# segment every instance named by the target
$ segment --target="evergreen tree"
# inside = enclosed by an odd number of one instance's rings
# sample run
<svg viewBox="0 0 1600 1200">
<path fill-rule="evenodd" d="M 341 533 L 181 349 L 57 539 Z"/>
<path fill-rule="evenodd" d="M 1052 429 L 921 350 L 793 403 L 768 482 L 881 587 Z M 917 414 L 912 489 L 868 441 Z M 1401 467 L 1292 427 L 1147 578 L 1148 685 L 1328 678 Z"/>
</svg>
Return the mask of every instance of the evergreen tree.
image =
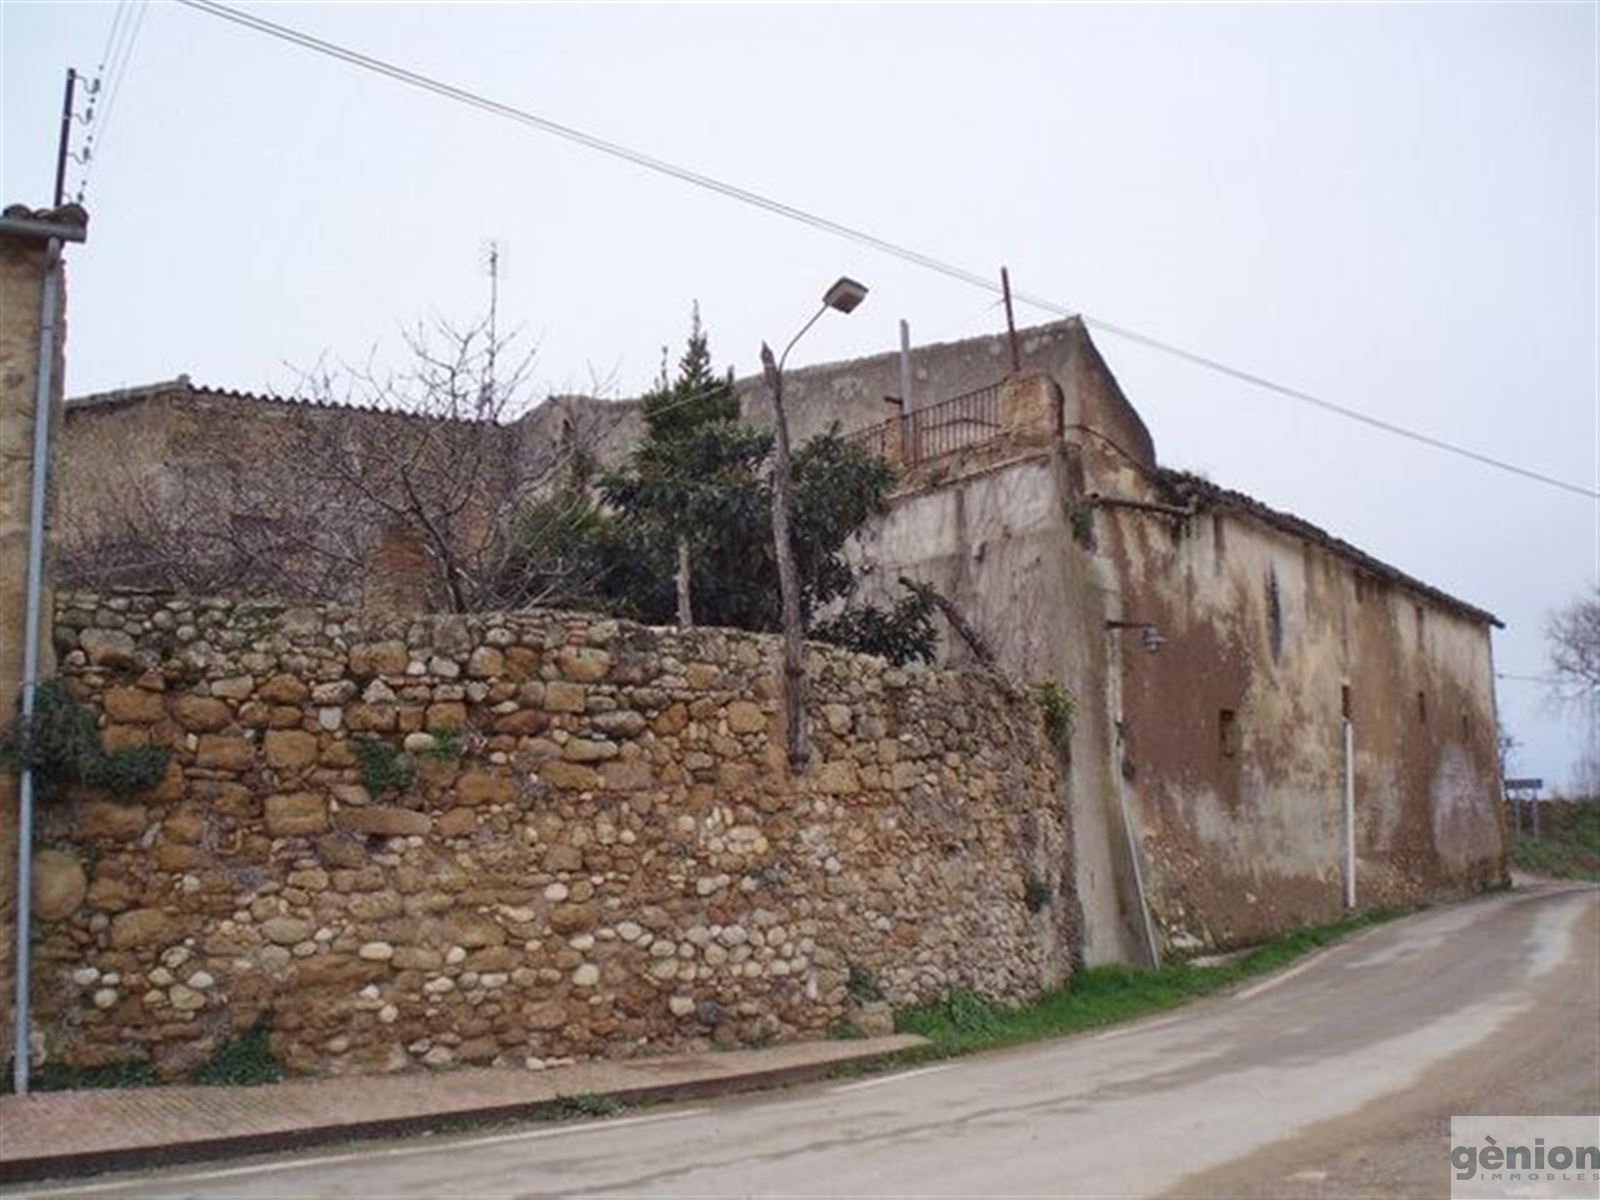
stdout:
<svg viewBox="0 0 1600 1200">
<path fill-rule="evenodd" d="M 771 434 L 742 424 L 731 373 L 715 372 L 697 307 L 675 377 L 665 372 L 643 402 L 647 434 L 625 468 L 607 473 L 597 483 L 602 504 L 594 503 L 586 489 L 531 506 L 527 523 L 532 555 L 559 553 L 560 580 L 583 580 L 596 606 L 655 625 L 684 619 L 692 596 L 694 620 L 709 625 L 775 632 L 780 626 L 781 604 L 772 527 Z M 853 592 L 857 578 L 842 552 L 849 538 L 883 508 L 895 475 L 888 463 L 840 437 L 837 428 L 800 446 L 793 458 L 794 498 L 791 531 L 800 583 L 802 615 L 816 636 L 903 662 L 931 657 L 935 637 L 925 607 L 906 602 L 890 610 L 851 605 L 826 622 L 817 614 Z"/>
</svg>

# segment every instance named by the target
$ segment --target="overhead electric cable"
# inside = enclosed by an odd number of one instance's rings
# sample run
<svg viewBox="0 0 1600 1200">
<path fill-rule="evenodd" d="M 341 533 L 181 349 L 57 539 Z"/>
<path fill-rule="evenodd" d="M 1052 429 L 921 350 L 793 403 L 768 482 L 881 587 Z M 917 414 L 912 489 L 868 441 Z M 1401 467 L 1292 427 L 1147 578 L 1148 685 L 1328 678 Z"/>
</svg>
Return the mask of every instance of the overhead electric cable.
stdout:
<svg viewBox="0 0 1600 1200">
<path fill-rule="evenodd" d="M 82 168 L 75 196 L 77 202 L 82 204 L 97 157 L 102 157 L 108 125 L 149 6 L 149 0 L 119 0 L 105 48 L 89 91 L 91 97 L 86 122 L 89 126 L 81 158 Z"/>
<path fill-rule="evenodd" d="M 1002 287 L 990 277 L 751 190 L 647 154 L 469 90 L 211 0 L 177 0 L 185 6 L 393 80 L 517 122 L 571 142 L 856 243 L 997 295 Z M 1588 498 L 1600 499 L 1600 490 L 1575 484 L 1343 406 L 1118 324 L 1081 314 L 1087 325 L 1228 376 L 1410 440 Z M 1014 299 L 1061 318 L 1081 313 L 1059 302 L 1025 292 L 1013 291 Z"/>
<path fill-rule="evenodd" d="M 100 125 L 98 141 L 98 149 L 103 153 L 105 136 L 124 80 L 149 7 L 149 0 L 140 0 L 137 12 L 132 21 L 131 33 L 125 40 L 120 58 L 107 79 L 109 91 L 100 116 Z"/>
</svg>

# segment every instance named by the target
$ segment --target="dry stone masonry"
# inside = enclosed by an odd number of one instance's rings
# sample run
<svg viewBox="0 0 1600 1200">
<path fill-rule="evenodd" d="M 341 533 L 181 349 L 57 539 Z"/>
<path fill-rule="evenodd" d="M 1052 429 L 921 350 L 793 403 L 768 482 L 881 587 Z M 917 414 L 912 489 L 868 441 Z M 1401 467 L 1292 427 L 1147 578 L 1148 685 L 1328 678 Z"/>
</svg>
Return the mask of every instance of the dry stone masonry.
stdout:
<svg viewBox="0 0 1600 1200">
<path fill-rule="evenodd" d="M 349 610 L 127 594 L 65 593 L 56 606 L 56 645 L 69 687 L 99 715 L 105 748 L 157 745 L 173 752 L 162 784 L 132 799 L 70 790 L 43 813 L 38 861 L 37 1028 L 47 1058 L 82 1066 L 146 1058 L 169 1078 L 200 1064 L 226 1040 L 265 1021 L 275 1050 L 293 1070 L 328 1074 L 486 1063 L 534 1067 L 594 1056 L 821 1035 L 841 1023 L 883 1019 L 870 993 L 897 1005 L 929 1001 L 956 987 L 1018 1002 L 1067 977 L 1077 936 L 1069 834 L 1060 774 L 1035 707 L 975 673 L 895 671 L 880 659 L 809 647 L 815 761 L 805 777 L 789 778 L 781 742 L 776 639 L 738 632 L 662 630 L 563 612 L 387 619 Z"/>
</svg>

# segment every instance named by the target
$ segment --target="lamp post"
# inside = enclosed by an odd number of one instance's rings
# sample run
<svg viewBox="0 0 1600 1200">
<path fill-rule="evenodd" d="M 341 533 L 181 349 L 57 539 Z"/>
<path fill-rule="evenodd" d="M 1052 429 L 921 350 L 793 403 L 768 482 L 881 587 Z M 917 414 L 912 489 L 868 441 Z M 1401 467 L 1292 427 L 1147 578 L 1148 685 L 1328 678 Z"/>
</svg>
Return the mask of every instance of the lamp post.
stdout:
<svg viewBox="0 0 1600 1200">
<path fill-rule="evenodd" d="M 782 393 L 782 369 L 788 355 L 798 341 L 829 308 L 848 315 L 868 295 L 866 286 L 842 276 L 825 293 L 818 311 L 797 331 L 776 361 L 768 344 L 762 343 L 761 354 L 766 388 L 774 410 L 775 448 L 773 503 L 773 526 L 782 608 L 782 630 L 784 642 L 784 687 L 788 756 L 792 771 L 803 772 L 809 759 L 804 707 L 804 676 L 799 585 L 790 533 L 790 516 L 792 483 L 789 438 Z"/>
</svg>

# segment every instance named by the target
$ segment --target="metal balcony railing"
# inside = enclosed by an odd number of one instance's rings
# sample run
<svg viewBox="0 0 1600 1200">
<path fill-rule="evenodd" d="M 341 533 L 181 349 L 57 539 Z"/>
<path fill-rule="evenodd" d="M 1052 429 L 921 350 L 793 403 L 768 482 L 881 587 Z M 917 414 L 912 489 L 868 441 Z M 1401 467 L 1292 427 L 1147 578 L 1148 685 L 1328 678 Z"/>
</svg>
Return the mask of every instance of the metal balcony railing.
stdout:
<svg viewBox="0 0 1600 1200">
<path fill-rule="evenodd" d="M 850 435 L 847 440 L 878 456 L 910 466 L 988 442 L 1004 433 L 1000 402 L 1002 385 L 998 382 L 928 407 L 920 408 Z"/>
</svg>

